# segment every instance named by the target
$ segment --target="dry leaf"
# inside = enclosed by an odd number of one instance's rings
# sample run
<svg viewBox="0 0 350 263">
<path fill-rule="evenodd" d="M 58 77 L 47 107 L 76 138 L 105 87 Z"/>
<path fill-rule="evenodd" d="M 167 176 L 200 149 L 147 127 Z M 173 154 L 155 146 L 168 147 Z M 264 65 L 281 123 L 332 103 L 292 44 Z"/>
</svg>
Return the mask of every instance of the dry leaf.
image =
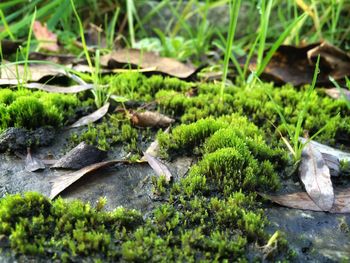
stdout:
<svg viewBox="0 0 350 263">
<path fill-rule="evenodd" d="M 1 81 L 12 80 L 20 80 L 20 82 L 25 82 L 30 81 L 35 82 L 39 82 L 41 79 L 46 78 L 61 76 L 65 76 L 66 74 L 65 70 L 62 67 L 51 64 L 30 64 L 27 69 L 27 73 L 25 73 L 25 69 L 23 64 L 13 65 L 15 64 L 3 64 L 0 69 L 1 73 Z M 23 78 L 25 75 L 27 79 L 23 80 Z"/>
<path fill-rule="evenodd" d="M 52 199 L 54 198 L 71 185 L 87 174 L 97 170 L 103 167 L 118 163 L 124 163 L 128 161 L 122 160 L 111 160 L 90 165 L 79 170 L 74 172 L 68 173 L 64 175 L 55 178 L 55 179 L 51 180 L 52 186 L 51 192 L 49 197 Z"/>
<path fill-rule="evenodd" d="M 145 152 L 144 155 L 148 163 L 152 168 L 158 176 L 165 176 L 166 181 L 169 182 L 171 181 L 172 175 L 170 171 L 167 166 L 163 163 L 157 158 Z"/>
<path fill-rule="evenodd" d="M 94 146 L 88 144 L 84 142 L 82 142 L 74 148 L 56 162 L 51 168 L 75 169 L 80 169 L 84 167 L 95 163 L 100 162 L 107 156 L 107 152 L 99 149 Z"/>
<path fill-rule="evenodd" d="M 35 21 L 33 27 L 33 33 L 35 37 L 39 42 L 39 48 L 42 49 L 49 51 L 55 52 L 59 51 L 59 47 L 57 43 L 57 35 L 48 30 L 48 29 L 46 24 L 42 25 L 39 21 Z"/>
<path fill-rule="evenodd" d="M 320 73 L 317 80 L 317 85 L 331 85 L 329 78 L 331 76 L 336 80 L 340 80 L 350 75 L 350 58 L 348 54 L 326 43 L 317 43 L 302 47 L 298 47 L 285 45 L 281 45 L 274 54 L 260 77 L 265 80 L 272 81 L 276 84 L 280 85 L 288 83 L 298 86 L 311 83 L 313 78 L 315 66 L 315 62 L 314 58 L 319 54 L 321 59 L 320 68 Z M 250 70 L 256 70 L 256 58 L 250 62 Z M 240 63 L 243 67 L 245 58 L 240 59 Z"/>
<path fill-rule="evenodd" d="M 191 65 L 187 65 L 180 62 L 174 59 L 161 57 L 152 52 L 143 51 L 136 49 L 122 49 L 113 52 L 110 54 L 101 57 L 101 64 L 110 68 L 120 68 L 125 65 L 130 64 L 136 68 L 147 69 L 151 68 L 155 68 L 155 72 L 160 72 L 172 76 L 180 78 L 188 78 L 196 72 L 196 69 Z"/>
<path fill-rule="evenodd" d="M 264 197 L 280 205 L 292 208 L 305 210 L 318 211 L 322 211 L 312 200 L 309 195 L 305 192 L 296 192 L 296 193 L 281 195 L 273 195 L 259 194 Z M 329 212 L 334 213 L 350 213 L 350 187 L 345 189 L 335 189 L 335 200 L 333 206 Z"/>
<path fill-rule="evenodd" d="M 321 70 L 327 70 L 334 79 L 341 79 L 346 76 L 350 76 L 350 56 L 346 53 L 340 49 L 326 42 L 324 42 L 319 45 L 315 47 L 307 52 L 307 56 L 311 64 L 317 60 L 318 54 L 321 59 L 320 65 Z"/>
<path fill-rule="evenodd" d="M 335 88 L 329 88 L 331 89 L 326 89 L 325 92 L 327 95 L 334 99 L 338 99 L 342 97 L 343 96 L 348 100 L 350 101 L 350 91 L 346 89 L 342 88 L 341 89 Z"/>
<path fill-rule="evenodd" d="M 338 158 L 336 156 L 325 153 L 322 153 L 322 156 L 325 161 L 326 164 L 330 171 L 331 176 L 339 176 L 340 172 L 340 162 Z"/>
<path fill-rule="evenodd" d="M 88 90 L 95 88 L 93 84 L 78 85 L 75 85 L 67 87 L 64 87 L 49 85 L 38 83 L 26 83 L 28 84 L 23 84 L 24 87 L 32 89 L 36 89 L 43 90 L 47 92 L 56 93 L 77 93 Z"/>
<path fill-rule="evenodd" d="M 29 60 L 34 60 L 49 61 L 57 64 L 66 65 L 74 64 L 79 63 L 76 56 L 68 54 L 49 54 L 38 52 L 31 52 L 29 55 Z"/>
<path fill-rule="evenodd" d="M 172 123 L 175 121 L 175 120 L 157 112 L 146 111 L 144 112 L 136 112 L 132 114 L 131 119 L 133 125 L 140 127 L 167 127 Z"/>
<path fill-rule="evenodd" d="M 92 113 L 88 115 L 81 118 L 69 127 L 70 128 L 74 128 L 87 125 L 91 123 L 95 122 L 105 116 L 108 111 L 110 105 L 111 104 L 107 103 L 99 109 Z"/>
<path fill-rule="evenodd" d="M 301 162 L 299 168 L 299 172 L 300 178 L 304 185 L 306 191 L 314 202 L 318 206 L 324 211 L 328 211 L 332 208 L 334 201 L 334 193 L 332 183 L 330 177 L 330 172 L 322 156 L 321 152 L 320 152 L 310 144 L 307 144 L 304 148 L 302 153 Z"/>
<path fill-rule="evenodd" d="M 319 151 L 323 154 L 325 153 L 331 155 L 335 156 L 341 161 L 346 161 L 346 162 L 350 161 L 350 153 L 344 152 L 326 145 L 319 143 L 315 141 L 311 140 L 308 144 L 310 144 Z M 299 139 L 302 143 L 306 143 L 308 141 L 304 138 L 300 137 Z"/>
<path fill-rule="evenodd" d="M 25 161 L 25 169 L 30 172 L 34 172 L 36 171 L 45 169 L 45 164 L 40 160 L 32 156 L 31 153 L 30 149 L 28 147 L 27 151 L 27 155 Z"/>
</svg>

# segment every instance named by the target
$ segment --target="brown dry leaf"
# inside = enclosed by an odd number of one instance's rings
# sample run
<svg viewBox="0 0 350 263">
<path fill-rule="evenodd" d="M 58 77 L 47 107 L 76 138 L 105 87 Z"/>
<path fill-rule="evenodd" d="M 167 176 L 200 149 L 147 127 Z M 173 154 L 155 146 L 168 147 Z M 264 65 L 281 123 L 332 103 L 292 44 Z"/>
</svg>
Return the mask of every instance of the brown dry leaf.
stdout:
<svg viewBox="0 0 350 263">
<path fill-rule="evenodd" d="M 51 181 L 52 186 L 49 198 L 52 199 L 54 198 L 71 185 L 75 182 L 77 181 L 85 175 L 92 172 L 104 167 L 118 163 L 125 163 L 128 161 L 122 160 L 111 160 L 90 165 L 81 169 L 77 171 L 65 174 L 66 175 L 59 176 L 52 180 Z"/>
<path fill-rule="evenodd" d="M 108 67 L 113 69 L 117 68 L 121 68 L 125 65 L 130 64 L 134 67 L 144 69 L 155 68 L 155 72 L 160 72 L 172 76 L 183 79 L 188 78 L 196 72 L 195 66 L 185 64 L 171 58 L 160 57 L 152 52 L 143 51 L 136 49 L 119 49 L 121 50 L 114 51 L 110 54 L 101 57 L 101 64 Z"/>
<path fill-rule="evenodd" d="M 46 24 L 42 25 L 40 21 L 35 21 L 33 27 L 33 33 L 35 37 L 39 42 L 39 48 L 42 49 L 53 52 L 55 52 L 59 51 L 59 47 L 57 43 L 57 35 L 53 33 L 48 29 Z"/>
<path fill-rule="evenodd" d="M 95 122 L 100 119 L 107 114 L 110 104 L 111 103 L 107 103 L 99 109 L 92 113 L 88 115 L 81 118 L 69 127 L 70 128 L 74 128 L 87 125 L 91 123 Z"/>
<path fill-rule="evenodd" d="M 346 76 L 350 76 L 350 57 L 344 52 L 328 44 L 322 43 L 317 43 L 302 47 L 298 47 L 285 45 L 280 46 L 271 59 L 261 76 L 262 79 L 273 82 L 279 85 L 290 83 L 296 86 L 312 83 L 315 66 L 315 62 L 314 57 L 320 54 L 321 61 L 320 66 L 320 73 L 317 80 L 317 85 L 331 85 L 329 78 L 330 76 L 337 80 L 341 80 Z M 252 60 L 250 66 L 251 70 L 256 70 L 256 61 Z M 244 59 L 242 59 L 241 64 L 244 64 Z"/>
<path fill-rule="evenodd" d="M 317 46 L 307 52 L 307 56 L 311 65 L 316 60 L 319 54 L 321 59 L 320 65 L 320 69 L 329 71 L 331 76 L 335 79 L 342 79 L 346 76 L 350 76 L 350 56 L 346 53 L 340 49 L 326 42 L 324 42 Z"/>
<path fill-rule="evenodd" d="M 68 65 L 77 63 L 81 62 L 81 60 L 77 60 L 77 57 L 73 55 L 65 54 L 49 54 L 38 52 L 31 52 L 29 55 L 29 60 L 33 60 L 48 61 L 58 64 L 64 65 Z"/>
<path fill-rule="evenodd" d="M 170 171 L 167 166 L 163 163 L 157 158 L 145 152 L 144 155 L 148 163 L 158 176 L 165 176 L 166 181 L 169 182 L 171 181 L 172 175 Z"/>
<path fill-rule="evenodd" d="M 38 83 L 26 83 L 28 84 L 23 84 L 24 87 L 32 89 L 36 89 L 43 90 L 47 92 L 56 93 L 77 93 L 88 90 L 93 89 L 94 85 L 92 84 L 79 85 L 75 85 L 67 87 L 64 87 L 49 85 Z"/>
<path fill-rule="evenodd" d="M 349 90 L 342 88 L 341 89 L 335 88 L 329 88 L 331 89 L 326 89 L 325 92 L 327 95 L 334 99 L 338 99 L 344 96 L 346 99 L 350 101 L 350 90 Z"/>
<path fill-rule="evenodd" d="M 324 211 L 328 211 L 332 208 L 334 201 L 334 193 L 332 183 L 330 177 L 330 172 L 328 167 L 320 152 L 310 144 L 307 144 L 304 148 L 302 153 L 301 162 L 299 168 L 299 172 L 300 178 L 304 185 L 306 191 L 314 202 L 318 206 Z"/>
<path fill-rule="evenodd" d="M 32 156 L 31 153 L 30 149 L 28 147 L 27 151 L 27 155 L 25 161 L 25 169 L 30 172 L 34 172 L 36 171 L 45 169 L 45 164 L 40 160 Z"/>
<path fill-rule="evenodd" d="M 317 206 L 306 192 L 296 192 L 296 193 L 281 195 L 273 195 L 259 194 L 264 197 L 280 205 L 292 208 L 304 210 L 319 211 L 324 211 Z M 335 189 L 335 200 L 333 206 L 328 212 L 335 213 L 350 213 L 350 187 L 345 189 Z"/>
<path fill-rule="evenodd" d="M 136 112 L 132 114 L 131 119 L 133 125 L 140 127 L 167 127 L 175 121 L 175 120 L 157 112 L 146 111 L 144 112 Z"/>
<path fill-rule="evenodd" d="M 65 76 L 66 74 L 65 70 L 62 67 L 51 64 L 32 64 L 28 65 L 28 70 L 26 75 L 25 73 L 25 69 L 23 64 L 16 65 L 12 64 L 3 64 L 0 69 L 1 75 L 1 79 L 4 83 L 4 81 L 19 80 L 24 83 L 23 76 L 27 76 L 26 77 L 25 81 L 30 81 L 37 82 L 44 78 L 54 77 L 61 76 Z"/>
</svg>

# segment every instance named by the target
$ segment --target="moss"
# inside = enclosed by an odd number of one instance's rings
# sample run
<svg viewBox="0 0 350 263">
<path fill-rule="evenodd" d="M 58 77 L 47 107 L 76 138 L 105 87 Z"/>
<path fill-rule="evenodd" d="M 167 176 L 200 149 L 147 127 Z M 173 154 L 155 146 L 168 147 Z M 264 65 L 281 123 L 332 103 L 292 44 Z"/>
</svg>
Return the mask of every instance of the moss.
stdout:
<svg viewBox="0 0 350 263">
<path fill-rule="evenodd" d="M 57 127 L 63 125 L 65 119 L 74 114 L 74 110 L 80 103 L 76 97 L 72 95 L 55 94 L 38 91 L 34 92 L 27 90 L 21 90 L 15 91 L 7 89 L 0 90 L 0 111 L 1 123 L 0 125 L 1 129 L 5 129 L 9 127 L 22 127 L 30 129 L 34 129 L 43 126 L 48 125 Z"/>
<path fill-rule="evenodd" d="M 278 188 L 279 182 L 278 176 L 274 173 L 274 168 L 269 161 L 265 161 L 259 164 L 250 153 L 246 145 L 242 143 L 234 148 L 223 148 L 211 153 L 204 155 L 202 160 L 190 169 L 189 175 L 181 182 L 186 195 L 192 196 L 198 194 L 198 191 L 203 192 L 217 193 L 224 196 L 228 196 L 231 192 L 242 190 L 246 191 L 263 190 L 265 189 L 274 190 Z M 204 176 L 206 180 L 199 179 Z"/>
<path fill-rule="evenodd" d="M 160 196 L 164 195 L 166 192 L 166 188 L 168 184 L 168 183 L 165 176 L 161 176 L 157 177 L 153 176 L 155 177 L 152 177 L 153 190 L 152 189 L 154 195 Z"/>
<path fill-rule="evenodd" d="M 80 134 L 74 133 L 71 135 L 70 142 L 74 145 L 78 144 L 83 141 L 89 144 L 94 145 L 98 147 L 103 150 L 108 150 L 111 146 L 119 144 L 123 144 L 125 150 L 134 153 L 140 153 L 141 151 L 139 144 L 139 133 L 146 134 L 147 130 L 140 131 L 132 126 L 129 120 L 125 119 L 125 117 L 117 115 L 113 115 L 110 117 L 104 117 L 101 123 L 97 124 L 90 124 L 87 129 Z"/>
</svg>

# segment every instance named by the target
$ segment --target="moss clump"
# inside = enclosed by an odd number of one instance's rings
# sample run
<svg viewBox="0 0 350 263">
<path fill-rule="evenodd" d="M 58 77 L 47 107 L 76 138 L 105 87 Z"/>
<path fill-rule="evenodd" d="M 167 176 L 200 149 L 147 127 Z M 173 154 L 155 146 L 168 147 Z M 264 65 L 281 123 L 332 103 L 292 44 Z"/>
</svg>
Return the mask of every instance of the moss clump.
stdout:
<svg viewBox="0 0 350 263">
<path fill-rule="evenodd" d="M 112 212 L 97 211 L 88 204 L 84 204 L 78 201 L 75 201 L 69 204 L 61 199 L 52 202 L 40 195 L 35 193 L 27 193 L 23 196 L 19 195 L 10 195 L 0 200 L 0 234 L 5 235 L 9 237 L 7 241 L 13 250 L 18 253 L 34 255 L 40 255 L 54 259 L 59 258 L 65 261 L 73 261 L 80 257 L 90 257 L 98 259 L 111 258 L 117 258 L 121 255 L 116 248 L 115 244 L 122 241 L 138 226 L 142 223 L 142 216 L 136 211 L 119 208 Z"/>
<path fill-rule="evenodd" d="M 141 149 L 140 149 L 138 144 L 139 140 L 139 130 L 135 128 L 131 125 L 130 121 L 126 119 L 122 116 L 115 115 L 103 118 L 102 122 L 99 124 L 93 124 L 89 125 L 87 130 L 83 131 L 81 134 L 73 133 L 70 140 L 74 145 L 78 144 L 83 141 L 89 144 L 94 145 L 98 147 L 103 150 L 108 150 L 111 146 L 119 144 L 123 144 L 126 150 L 132 152 L 137 153 L 141 153 Z M 148 135 L 146 130 L 140 132 Z"/>
<path fill-rule="evenodd" d="M 148 101 L 152 100 L 157 92 L 161 90 L 170 90 L 183 91 L 187 90 L 191 86 L 194 84 L 187 83 L 176 78 L 164 77 L 157 75 L 152 76 L 148 78 L 140 73 L 134 72 L 129 72 L 127 73 L 123 73 L 112 77 L 108 77 L 103 80 L 110 85 L 111 93 L 115 94 L 119 96 L 124 96 L 130 99 L 135 100 Z"/>
<path fill-rule="evenodd" d="M 256 159 L 253 158 L 248 149 L 243 143 L 242 143 L 234 148 L 223 148 L 211 153 L 204 155 L 202 160 L 192 167 L 188 175 L 181 183 L 181 187 L 185 195 L 192 196 L 202 193 L 210 194 L 215 193 L 221 196 L 229 196 L 232 192 L 242 190 L 247 191 L 262 190 L 266 189 L 273 190 L 277 189 L 279 185 L 279 179 L 274 171 L 274 167 L 269 161 L 265 161 L 259 164 Z"/>
<path fill-rule="evenodd" d="M 56 127 L 62 125 L 65 119 L 74 114 L 74 110 L 80 103 L 76 97 L 72 95 L 65 95 L 48 93 L 39 91 L 33 92 L 26 90 L 13 91 L 9 89 L 2 89 L 0 92 L 0 125 L 1 129 L 5 129 L 9 127 L 22 127 L 32 129 L 47 125 Z"/>
<path fill-rule="evenodd" d="M 275 134 L 275 129 L 270 123 L 274 123 L 278 129 L 284 133 L 285 129 L 276 111 L 273 103 L 267 95 L 269 93 L 278 104 L 288 123 L 290 123 L 290 129 L 294 129 L 298 118 L 298 114 L 303 110 L 306 95 L 305 91 L 307 87 L 302 88 L 298 90 L 289 85 L 284 86 L 280 88 L 275 88 L 269 84 L 258 85 L 254 87 L 232 87 L 225 90 L 224 98 L 222 101 L 219 95 L 220 85 L 210 84 L 200 84 L 196 86 L 197 92 L 196 96 L 187 96 L 184 91 L 161 90 L 154 96 L 157 98 L 163 98 L 158 100 L 162 111 L 166 113 L 175 115 L 180 117 L 182 123 L 190 123 L 201 119 L 208 116 L 217 117 L 235 112 L 247 117 L 268 134 Z M 305 117 L 303 128 L 308 130 L 311 135 L 315 133 L 326 124 L 329 125 L 317 139 L 329 143 L 335 143 L 337 140 L 341 142 L 350 136 L 350 112 L 344 99 L 334 100 L 328 97 L 321 90 L 315 90 L 310 97 L 309 105 Z"/>
</svg>

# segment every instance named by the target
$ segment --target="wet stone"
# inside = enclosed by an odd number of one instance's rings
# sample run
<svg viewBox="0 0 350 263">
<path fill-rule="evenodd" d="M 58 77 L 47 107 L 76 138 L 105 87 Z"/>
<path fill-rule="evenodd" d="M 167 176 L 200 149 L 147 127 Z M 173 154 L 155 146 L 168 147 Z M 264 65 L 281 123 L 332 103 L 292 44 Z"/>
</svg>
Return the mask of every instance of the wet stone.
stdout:
<svg viewBox="0 0 350 263">
<path fill-rule="evenodd" d="M 51 127 L 42 127 L 32 131 L 26 130 L 28 129 L 20 128 L 10 127 L 3 132 L 0 136 L 0 152 L 10 151 L 12 152 L 19 151 L 23 151 L 27 149 L 27 147 L 34 146 L 48 146 L 52 142 L 55 137 L 55 130 Z"/>
</svg>

